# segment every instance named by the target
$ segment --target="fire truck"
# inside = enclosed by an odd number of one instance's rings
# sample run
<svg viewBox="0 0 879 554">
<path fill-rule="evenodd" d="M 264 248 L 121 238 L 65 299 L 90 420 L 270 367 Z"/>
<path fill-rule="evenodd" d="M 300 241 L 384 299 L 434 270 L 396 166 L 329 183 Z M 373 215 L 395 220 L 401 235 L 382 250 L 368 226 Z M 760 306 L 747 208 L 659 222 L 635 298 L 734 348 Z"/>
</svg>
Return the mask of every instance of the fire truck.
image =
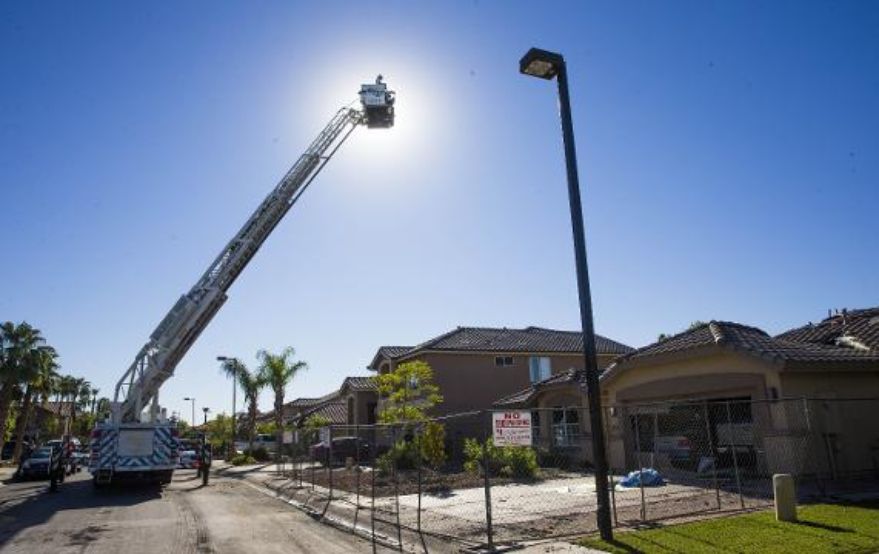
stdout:
<svg viewBox="0 0 879 554">
<path fill-rule="evenodd" d="M 97 424 L 92 432 L 89 469 L 96 487 L 123 480 L 148 480 L 166 484 L 170 482 L 178 460 L 178 439 L 176 427 L 159 404 L 159 389 L 173 374 L 177 365 L 226 301 L 229 289 L 275 228 L 315 178 L 357 127 L 388 128 L 393 127 L 395 95 L 379 75 L 374 83 L 361 85 L 358 107 L 347 106 L 340 109 L 261 203 L 186 294 L 182 295 L 152 333 L 116 385 L 109 418 Z"/>
</svg>

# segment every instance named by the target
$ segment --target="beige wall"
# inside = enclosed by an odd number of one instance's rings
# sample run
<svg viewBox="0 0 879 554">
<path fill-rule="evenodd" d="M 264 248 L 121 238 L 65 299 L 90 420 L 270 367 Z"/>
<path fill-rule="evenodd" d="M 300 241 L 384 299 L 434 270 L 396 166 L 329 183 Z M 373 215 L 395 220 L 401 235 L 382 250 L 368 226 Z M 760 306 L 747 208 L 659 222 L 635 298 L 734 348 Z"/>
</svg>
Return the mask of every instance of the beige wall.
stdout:
<svg viewBox="0 0 879 554">
<path fill-rule="evenodd" d="M 529 360 L 531 355 L 550 357 L 552 373 L 556 374 L 572 368 L 583 369 L 583 354 L 507 353 L 444 353 L 426 352 L 416 358 L 429 363 L 434 372 L 434 377 L 445 401 L 434 410 L 435 416 L 481 409 L 490 409 L 496 400 L 524 389 L 530 385 Z M 497 367 L 494 360 L 498 356 L 512 356 L 515 363 L 511 366 Z M 615 356 L 603 355 L 598 358 L 599 366 L 603 368 L 610 364 Z M 396 366 L 393 362 L 379 367 L 384 370 L 391 370 Z"/>
<path fill-rule="evenodd" d="M 873 372 L 848 372 L 831 369 L 824 371 L 790 371 L 783 373 L 781 379 L 783 395 L 787 397 L 799 397 L 826 398 L 830 397 L 843 398 L 879 398 L 879 368 Z"/>
<path fill-rule="evenodd" d="M 369 411 L 370 403 L 377 402 L 378 396 L 376 392 L 364 391 L 352 392 L 347 393 L 343 396 L 346 406 L 347 420 L 349 424 L 358 425 L 366 425 L 369 421 Z"/>
<path fill-rule="evenodd" d="M 771 362 L 748 355 L 718 350 L 707 351 L 697 356 L 673 358 L 658 362 L 644 363 L 625 369 L 613 378 L 602 381 L 602 396 L 605 407 L 644 403 L 746 397 L 756 401 L 767 398 L 769 388 L 780 388 L 779 367 Z M 626 434 L 623 412 L 618 411 L 616 416 L 607 418 L 609 463 L 615 468 L 626 468 L 633 462 L 625 457 L 626 449 L 624 442 Z M 752 411 L 755 427 L 770 428 L 776 424 L 771 409 L 756 409 Z M 763 444 L 758 444 L 756 448 L 763 449 Z M 762 437 L 754 437 L 758 443 Z M 765 464 L 765 458 L 759 462 Z"/>
<path fill-rule="evenodd" d="M 810 446 L 813 452 L 818 452 L 819 459 L 829 473 L 874 472 L 879 470 L 879 424 L 877 418 L 879 407 L 879 372 L 847 372 L 831 369 L 821 372 L 789 372 L 781 375 L 785 396 L 792 396 L 827 399 L 827 401 L 813 400 L 804 403 L 804 408 L 797 411 L 805 414 L 803 426 L 808 428 L 816 437 Z"/>
<path fill-rule="evenodd" d="M 766 390 L 771 387 L 780 388 L 778 367 L 770 362 L 747 355 L 718 351 L 701 356 L 667 361 L 662 363 L 645 364 L 625 369 L 615 378 L 602 381 L 602 395 L 606 405 L 628 402 L 646 402 L 693 398 L 751 396 L 753 400 L 766 398 Z"/>
</svg>

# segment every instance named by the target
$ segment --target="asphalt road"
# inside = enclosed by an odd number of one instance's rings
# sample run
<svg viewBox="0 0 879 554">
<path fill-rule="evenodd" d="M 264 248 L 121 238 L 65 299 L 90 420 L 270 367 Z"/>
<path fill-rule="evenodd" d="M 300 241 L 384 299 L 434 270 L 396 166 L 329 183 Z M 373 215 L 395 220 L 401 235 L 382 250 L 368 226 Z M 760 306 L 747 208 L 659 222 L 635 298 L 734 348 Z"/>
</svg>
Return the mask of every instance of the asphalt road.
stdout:
<svg viewBox="0 0 879 554">
<path fill-rule="evenodd" d="M 214 552 L 221 553 L 257 552 L 262 553 L 315 553 L 372 552 L 372 546 L 369 542 L 315 521 L 298 510 L 264 494 L 252 486 L 231 478 L 212 478 L 210 486 L 202 487 L 193 470 L 176 471 L 173 483 L 163 489 L 156 486 L 94 490 L 88 474 L 83 472 L 67 480 L 57 493 L 49 493 L 47 481 L 0 484 L 0 553 L 113 553 L 134 554 L 164 552 L 177 554 Z"/>
</svg>

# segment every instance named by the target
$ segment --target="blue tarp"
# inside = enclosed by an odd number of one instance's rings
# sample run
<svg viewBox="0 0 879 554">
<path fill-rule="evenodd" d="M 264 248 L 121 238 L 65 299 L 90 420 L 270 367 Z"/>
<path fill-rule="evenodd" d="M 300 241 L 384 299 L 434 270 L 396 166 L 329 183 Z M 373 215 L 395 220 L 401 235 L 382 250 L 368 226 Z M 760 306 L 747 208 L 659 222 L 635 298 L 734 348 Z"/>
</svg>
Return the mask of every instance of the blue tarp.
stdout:
<svg viewBox="0 0 879 554">
<path fill-rule="evenodd" d="M 623 487 L 640 487 L 642 475 L 643 477 L 643 486 L 648 487 L 661 486 L 665 484 L 664 480 L 659 473 L 659 472 L 652 468 L 644 468 L 640 471 L 633 471 L 619 481 L 619 485 Z"/>
</svg>

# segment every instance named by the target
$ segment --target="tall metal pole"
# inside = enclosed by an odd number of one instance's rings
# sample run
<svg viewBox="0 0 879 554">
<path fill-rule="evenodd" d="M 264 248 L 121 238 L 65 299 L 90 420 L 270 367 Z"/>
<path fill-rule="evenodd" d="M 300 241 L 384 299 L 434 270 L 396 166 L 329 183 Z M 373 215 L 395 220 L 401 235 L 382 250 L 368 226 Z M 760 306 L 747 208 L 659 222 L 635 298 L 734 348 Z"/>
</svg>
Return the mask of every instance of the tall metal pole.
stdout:
<svg viewBox="0 0 879 554">
<path fill-rule="evenodd" d="M 234 456 L 237 452 L 235 442 L 237 434 L 236 417 L 236 404 L 237 382 L 237 378 L 233 378 L 233 399 L 232 422 L 232 443 L 230 448 L 231 456 Z"/>
<path fill-rule="evenodd" d="M 606 454 L 599 382 L 599 372 L 595 349 L 594 328 L 586 250 L 585 235 L 579 185 L 566 64 L 562 60 L 557 77 L 562 128 L 566 162 L 569 200 L 573 234 L 582 331 L 586 390 L 589 405 L 597 505 L 597 523 L 602 539 L 607 541 L 612 540 L 613 536 L 607 475 L 608 467 Z"/>
</svg>

